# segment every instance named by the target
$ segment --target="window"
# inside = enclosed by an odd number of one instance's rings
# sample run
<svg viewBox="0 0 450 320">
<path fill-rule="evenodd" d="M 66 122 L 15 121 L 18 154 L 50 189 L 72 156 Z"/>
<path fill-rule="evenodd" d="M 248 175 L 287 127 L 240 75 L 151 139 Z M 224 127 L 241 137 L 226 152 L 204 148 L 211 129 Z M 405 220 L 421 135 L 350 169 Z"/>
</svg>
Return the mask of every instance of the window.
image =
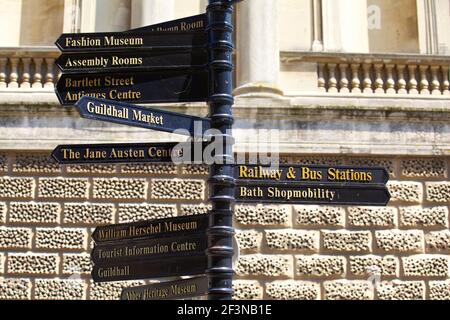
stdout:
<svg viewBox="0 0 450 320">
<path fill-rule="evenodd" d="M 41 46 L 52 45 L 57 37 L 61 34 L 63 29 L 64 9 L 64 0 L 0 0 L 0 5 L 2 9 L 0 11 L 0 46 Z"/>
<path fill-rule="evenodd" d="M 416 0 L 368 0 L 368 14 L 369 44 L 370 52 L 375 53 L 420 53 L 417 8 Z"/>
</svg>

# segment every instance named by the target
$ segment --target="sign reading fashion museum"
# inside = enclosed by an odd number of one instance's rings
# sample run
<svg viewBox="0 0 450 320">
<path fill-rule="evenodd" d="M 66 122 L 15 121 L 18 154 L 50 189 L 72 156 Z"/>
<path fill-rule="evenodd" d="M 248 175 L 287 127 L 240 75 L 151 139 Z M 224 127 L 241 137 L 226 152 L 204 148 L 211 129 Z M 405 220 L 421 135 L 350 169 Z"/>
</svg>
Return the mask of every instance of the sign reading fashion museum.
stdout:
<svg viewBox="0 0 450 320">
<path fill-rule="evenodd" d="M 133 32 L 94 33 L 85 33 L 63 34 L 59 37 L 55 43 L 60 50 L 64 53 L 72 52 L 107 51 L 144 50 L 148 51 L 163 50 L 182 50 L 200 48 L 204 48 L 207 42 L 206 33 L 202 32 Z"/>
</svg>

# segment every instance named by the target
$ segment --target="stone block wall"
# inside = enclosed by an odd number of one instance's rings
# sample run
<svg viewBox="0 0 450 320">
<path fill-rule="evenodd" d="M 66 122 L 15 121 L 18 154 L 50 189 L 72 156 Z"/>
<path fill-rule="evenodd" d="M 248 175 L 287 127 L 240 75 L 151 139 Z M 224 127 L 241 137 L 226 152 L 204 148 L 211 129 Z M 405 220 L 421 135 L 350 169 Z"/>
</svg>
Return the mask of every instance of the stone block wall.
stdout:
<svg viewBox="0 0 450 320">
<path fill-rule="evenodd" d="M 236 205 L 235 224 L 241 256 L 235 267 L 236 274 L 234 285 L 235 299 L 450 299 L 450 234 L 449 227 L 450 181 L 448 175 L 450 159 L 443 157 L 426 158 L 372 157 L 330 157 L 317 155 L 282 159 L 291 163 L 305 163 L 385 166 L 392 176 L 388 186 L 393 198 L 388 207 L 341 207 L 286 205 Z M 208 170 L 203 166 L 181 166 L 158 164 L 95 165 L 60 166 L 53 161 L 47 152 L 35 153 L 1 152 L 0 157 L 0 299 L 117 299 L 123 287 L 146 283 L 141 281 L 94 284 L 90 279 L 91 264 L 89 254 L 93 244 L 90 233 L 99 225 L 193 214 L 203 214 L 208 212 L 206 182 Z"/>
</svg>

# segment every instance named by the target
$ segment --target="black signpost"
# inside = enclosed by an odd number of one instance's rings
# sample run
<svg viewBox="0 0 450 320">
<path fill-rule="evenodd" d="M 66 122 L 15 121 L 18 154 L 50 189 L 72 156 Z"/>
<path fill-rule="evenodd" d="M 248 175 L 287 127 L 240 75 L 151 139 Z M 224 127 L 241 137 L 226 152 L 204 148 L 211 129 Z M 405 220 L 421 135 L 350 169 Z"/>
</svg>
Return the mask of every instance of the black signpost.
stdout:
<svg viewBox="0 0 450 320">
<path fill-rule="evenodd" d="M 96 227 L 92 235 L 95 245 L 91 254 L 94 265 L 91 276 L 95 282 L 102 282 L 199 275 L 200 277 L 124 289 L 121 297 L 125 300 L 183 299 L 207 294 L 209 299 L 227 300 L 232 298 L 233 258 L 233 203 L 270 203 L 348 205 L 386 205 L 391 198 L 385 184 L 390 176 L 385 168 L 305 165 L 266 166 L 234 163 L 232 128 L 233 123 L 232 64 L 233 0 L 209 0 L 206 14 L 176 20 L 119 33 L 64 34 L 55 42 L 64 54 L 56 61 L 63 73 L 56 87 L 56 93 L 62 105 L 75 105 L 83 118 L 187 135 L 197 140 L 181 143 L 94 144 L 60 145 L 51 153 L 56 161 L 63 164 L 147 162 L 173 162 L 174 157 L 186 156 L 195 162 L 205 149 L 221 143 L 222 148 L 210 148 L 214 153 L 208 181 L 211 209 L 208 215 L 184 216 Z M 209 117 L 204 118 L 135 105 L 129 103 L 192 102 L 208 101 Z M 216 129 L 214 133 L 205 137 L 207 129 Z"/>
</svg>

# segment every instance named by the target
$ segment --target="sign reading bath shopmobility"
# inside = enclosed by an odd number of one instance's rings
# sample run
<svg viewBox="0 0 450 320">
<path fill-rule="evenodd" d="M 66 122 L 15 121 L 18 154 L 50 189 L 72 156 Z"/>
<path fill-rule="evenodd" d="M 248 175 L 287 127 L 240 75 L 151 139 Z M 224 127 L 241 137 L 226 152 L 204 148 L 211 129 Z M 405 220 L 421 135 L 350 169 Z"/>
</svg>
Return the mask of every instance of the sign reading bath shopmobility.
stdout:
<svg viewBox="0 0 450 320">
<path fill-rule="evenodd" d="M 168 143 L 149 143 L 127 144 L 91 144 L 69 145 L 60 145 L 56 147 L 52 153 L 52 157 L 60 164 L 87 164 L 116 163 L 145 162 L 149 163 L 156 162 L 173 162 L 173 159 L 185 159 L 189 162 L 200 162 L 202 159 L 204 144 L 199 142 L 185 143 L 170 142 Z M 185 158 L 186 153 L 191 156 Z"/>
<path fill-rule="evenodd" d="M 385 186 L 373 184 L 361 185 L 345 183 L 336 184 L 326 183 L 286 182 L 258 182 L 246 180 L 238 180 L 235 192 L 236 201 L 242 203 L 275 203 L 298 204 L 314 204 L 337 205 L 357 205 L 386 206 L 390 198 L 390 194 Z"/>
<path fill-rule="evenodd" d="M 171 238 L 151 239 L 128 241 L 119 243 L 119 242 L 110 244 L 96 245 L 91 253 L 91 258 L 94 264 L 107 264 L 128 261 L 139 260 L 139 261 L 174 257 L 193 256 L 204 255 L 207 246 L 205 234 L 197 234 L 199 233 L 181 237 Z"/>
<path fill-rule="evenodd" d="M 101 99 L 96 99 L 88 97 L 82 97 L 76 104 L 81 116 L 88 119 L 110 122 L 149 129 L 168 132 L 172 132 L 176 131 L 182 134 L 193 136 L 202 136 L 206 130 L 210 128 L 210 119 L 178 113 L 123 103 Z"/>
<path fill-rule="evenodd" d="M 205 32 L 194 32 L 121 32 L 99 33 L 83 33 L 63 34 L 56 40 L 55 44 L 63 53 L 74 52 L 107 51 L 146 50 L 146 51 L 167 50 L 173 49 L 180 50 L 199 48 L 205 48 L 207 41 L 207 36 Z"/>
<path fill-rule="evenodd" d="M 206 295 L 208 290 L 208 282 L 207 277 L 203 276 L 204 277 L 197 277 L 188 279 L 158 283 L 150 285 L 122 289 L 121 300 L 163 300 L 186 299 Z"/>
<path fill-rule="evenodd" d="M 62 54 L 55 62 L 61 71 L 68 73 L 86 73 L 118 72 L 123 71 L 127 72 L 134 71 L 150 71 L 180 69 L 201 69 L 206 70 L 207 58 L 207 52 L 204 50 L 189 50 L 191 51 L 171 52 L 142 52 L 138 51 L 107 53 L 75 53 Z"/>
<path fill-rule="evenodd" d="M 101 226 L 97 227 L 93 232 L 92 237 L 97 244 L 114 241 L 141 239 L 149 239 L 159 237 L 167 237 L 182 236 L 195 233 L 205 233 L 208 226 L 209 215 L 197 215 L 193 216 L 184 216 L 147 221 L 142 221 L 130 223 Z"/>
<path fill-rule="evenodd" d="M 272 167 L 256 165 L 235 165 L 235 179 L 266 181 L 293 182 L 298 181 L 309 182 L 332 183 L 347 183 L 370 184 L 385 184 L 389 178 L 389 174 L 385 168 L 381 167 L 360 167 L 338 166 L 302 165 L 281 165 Z"/>
<path fill-rule="evenodd" d="M 101 73 L 63 74 L 58 81 L 56 87 L 56 93 L 61 104 L 64 105 L 74 105 L 78 100 L 84 96 L 96 98 L 129 102 L 140 103 L 173 102 L 199 102 L 206 101 L 208 94 L 208 71 L 190 70 L 167 71 L 151 72 L 137 72 Z"/>
<path fill-rule="evenodd" d="M 207 267 L 207 258 L 205 254 L 201 256 L 192 256 L 154 260 L 141 260 L 126 262 L 94 265 L 93 269 L 91 274 L 94 282 L 101 282 L 120 281 L 167 277 L 178 276 L 199 275 L 204 274 Z"/>
</svg>

